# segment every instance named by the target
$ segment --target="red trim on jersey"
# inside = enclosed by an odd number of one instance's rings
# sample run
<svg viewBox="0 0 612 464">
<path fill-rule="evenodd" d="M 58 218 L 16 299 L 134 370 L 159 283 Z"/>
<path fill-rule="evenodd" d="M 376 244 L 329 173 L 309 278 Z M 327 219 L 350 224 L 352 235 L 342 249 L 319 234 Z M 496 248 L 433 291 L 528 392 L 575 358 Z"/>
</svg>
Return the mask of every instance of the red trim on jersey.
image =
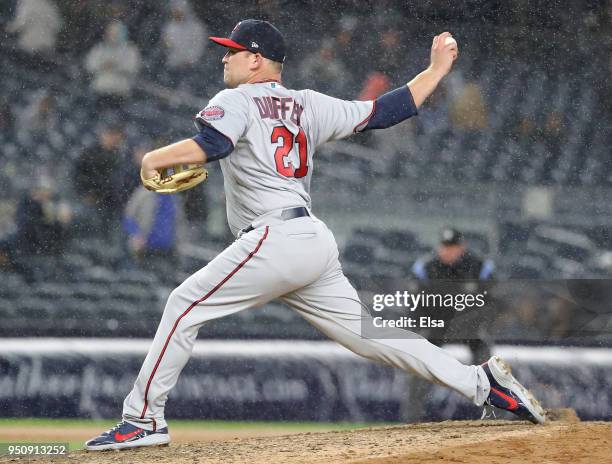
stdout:
<svg viewBox="0 0 612 464">
<path fill-rule="evenodd" d="M 373 104 L 372 109 L 369 115 L 361 122 L 354 127 L 353 131 L 354 133 L 358 132 L 358 130 L 362 125 L 367 124 L 374 114 L 375 113 L 376 105 L 376 100 L 371 101 Z"/>
<path fill-rule="evenodd" d="M 248 82 L 249 84 L 266 83 L 271 82 L 275 82 L 281 84 L 281 80 L 273 79 L 263 79 L 263 80 L 252 82 Z"/>
<path fill-rule="evenodd" d="M 220 45 L 230 48 L 232 48 L 240 50 L 247 50 L 246 46 L 241 45 L 234 41 L 228 38 L 216 37 L 209 37 L 209 41 L 210 40 Z"/>
<path fill-rule="evenodd" d="M 193 302 L 177 319 L 167 338 L 165 343 L 147 383 L 144 395 L 144 406 L 140 418 L 143 419 L 148 407 L 148 400 L 147 398 L 150 385 L 159 366 L 172 336 L 182 318 L 188 314 L 195 306 L 204 301 L 214 294 L 218 290 L 233 276 L 257 253 L 268 235 L 269 227 L 266 226 L 264 234 L 253 251 L 251 251 L 247 257 L 219 283 L 203 297 Z"/>
</svg>

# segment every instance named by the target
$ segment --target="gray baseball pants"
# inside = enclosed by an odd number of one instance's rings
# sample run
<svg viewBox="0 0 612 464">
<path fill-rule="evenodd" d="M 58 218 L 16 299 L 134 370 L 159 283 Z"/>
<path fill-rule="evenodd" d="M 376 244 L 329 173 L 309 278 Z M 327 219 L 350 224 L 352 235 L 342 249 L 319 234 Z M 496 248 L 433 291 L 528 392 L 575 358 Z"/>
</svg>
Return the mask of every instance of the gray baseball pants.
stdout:
<svg viewBox="0 0 612 464">
<path fill-rule="evenodd" d="M 419 337 L 407 339 L 368 339 L 361 336 L 363 312 L 357 293 L 342 272 L 337 245 L 331 232 L 323 222 L 313 217 L 303 217 L 284 221 L 277 215 L 254 223 L 255 230 L 241 236 L 207 265 L 188 278 L 170 294 L 154 339 L 132 390 L 124 401 L 123 419 L 144 429 L 153 430 L 165 427 L 164 409 L 168 394 L 175 385 L 191 354 L 199 328 L 205 323 L 279 298 L 327 336 L 361 356 L 396 367 L 457 391 L 478 405 L 482 405 L 489 394 L 489 382 L 481 366 L 464 365 L 442 349 Z"/>
</svg>

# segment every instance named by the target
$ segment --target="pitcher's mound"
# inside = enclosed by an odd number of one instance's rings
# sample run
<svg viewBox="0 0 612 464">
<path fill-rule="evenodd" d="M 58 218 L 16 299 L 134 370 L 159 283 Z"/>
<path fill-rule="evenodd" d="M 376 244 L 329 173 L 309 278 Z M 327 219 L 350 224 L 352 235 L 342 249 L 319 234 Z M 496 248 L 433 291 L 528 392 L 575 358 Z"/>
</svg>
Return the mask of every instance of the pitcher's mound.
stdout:
<svg viewBox="0 0 612 464">
<path fill-rule="evenodd" d="M 573 423 L 580 422 L 580 419 L 577 415 L 576 411 L 571 408 L 560 408 L 556 409 L 547 409 L 546 412 L 548 420 L 552 423 L 560 422 Z"/>
<path fill-rule="evenodd" d="M 579 422 L 574 414 L 564 412 L 565 416 L 557 411 L 553 415 L 554 420 L 544 427 L 517 421 L 454 421 L 339 431 L 310 433 L 252 438 L 237 438 L 220 441 L 192 441 L 180 443 L 180 436 L 168 447 L 146 448 L 116 452 L 73 452 L 67 459 L 54 459 L 53 462 L 96 463 L 165 463 L 183 464 L 206 463 L 230 464 L 234 463 L 265 464 L 302 463 L 306 464 L 357 463 L 377 464 L 432 463 L 506 464 L 551 463 L 591 464 L 612 462 L 612 422 Z M 37 459 L 29 462 L 48 462 Z"/>
</svg>

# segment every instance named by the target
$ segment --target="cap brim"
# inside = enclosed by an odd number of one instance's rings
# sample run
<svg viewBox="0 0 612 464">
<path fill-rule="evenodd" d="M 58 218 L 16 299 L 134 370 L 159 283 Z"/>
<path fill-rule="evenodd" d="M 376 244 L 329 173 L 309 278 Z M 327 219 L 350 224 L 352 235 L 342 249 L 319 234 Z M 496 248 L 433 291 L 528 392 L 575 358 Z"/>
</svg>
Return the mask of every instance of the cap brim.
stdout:
<svg viewBox="0 0 612 464">
<path fill-rule="evenodd" d="M 214 37 L 209 37 L 209 41 L 210 40 L 220 45 L 228 48 L 232 48 L 240 50 L 247 50 L 247 48 L 228 38 Z"/>
</svg>

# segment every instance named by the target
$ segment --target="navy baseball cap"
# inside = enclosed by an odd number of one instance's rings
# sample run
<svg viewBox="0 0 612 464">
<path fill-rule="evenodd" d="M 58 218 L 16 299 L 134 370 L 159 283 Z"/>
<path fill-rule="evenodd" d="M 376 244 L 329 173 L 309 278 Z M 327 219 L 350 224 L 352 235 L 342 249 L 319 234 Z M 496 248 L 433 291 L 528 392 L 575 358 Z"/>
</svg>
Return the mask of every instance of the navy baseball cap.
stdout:
<svg viewBox="0 0 612 464">
<path fill-rule="evenodd" d="M 463 234 L 456 229 L 447 227 L 443 229 L 441 233 L 440 243 L 444 245 L 457 245 L 463 243 Z"/>
<path fill-rule="evenodd" d="M 253 53 L 259 53 L 266 58 L 278 62 L 284 62 L 285 56 L 285 41 L 283 36 L 277 28 L 267 21 L 252 19 L 247 19 L 239 22 L 232 31 L 229 38 L 215 37 L 208 37 L 212 41 L 223 46 L 240 50 L 247 50 Z"/>
</svg>

